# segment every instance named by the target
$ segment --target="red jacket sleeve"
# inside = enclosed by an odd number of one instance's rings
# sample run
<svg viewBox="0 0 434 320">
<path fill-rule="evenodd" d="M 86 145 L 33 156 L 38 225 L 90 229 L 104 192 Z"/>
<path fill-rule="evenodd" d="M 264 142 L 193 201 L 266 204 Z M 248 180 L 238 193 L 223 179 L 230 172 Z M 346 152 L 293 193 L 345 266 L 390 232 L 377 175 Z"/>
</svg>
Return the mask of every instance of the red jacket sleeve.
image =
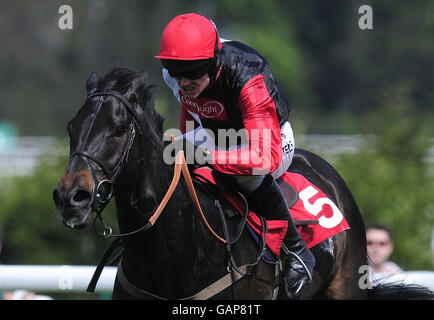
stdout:
<svg viewBox="0 0 434 320">
<path fill-rule="evenodd" d="M 271 173 L 278 168 L 282 160 L 282 145 L 280 131 L 280 127 L 274 102 L 270 95 L 265 85 L 263 75 L 258 75 L 249 80 L 240 92 L 239 101 L 239 106 L 242 115 L 244 126 L 248 134 L 248 145 L 230 151 L 226 150 L 210 150 L 212 154 L 213 162 L 212 166 L 219 171 L 227 174 L 246 175 L 255 175 Z"/>
</svg>

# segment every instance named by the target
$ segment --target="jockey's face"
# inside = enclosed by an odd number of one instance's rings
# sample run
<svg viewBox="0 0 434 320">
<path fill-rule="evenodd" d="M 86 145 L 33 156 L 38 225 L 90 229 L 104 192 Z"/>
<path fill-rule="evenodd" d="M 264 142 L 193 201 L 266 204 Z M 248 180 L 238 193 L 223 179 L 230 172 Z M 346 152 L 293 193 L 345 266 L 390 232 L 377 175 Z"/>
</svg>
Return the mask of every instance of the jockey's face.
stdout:
<svg viewBox="0 0 434 320">
<path fill-rule="evenodd" d="M 210 82 L 210 78 L 208 73 L 205 73 L 203 76 L 197 79 L 189 79 L 184 77 L 176 79 L 183 95 L 188 98 L 197 98 L 204 89 L 208 86 Z"/>
</svg>

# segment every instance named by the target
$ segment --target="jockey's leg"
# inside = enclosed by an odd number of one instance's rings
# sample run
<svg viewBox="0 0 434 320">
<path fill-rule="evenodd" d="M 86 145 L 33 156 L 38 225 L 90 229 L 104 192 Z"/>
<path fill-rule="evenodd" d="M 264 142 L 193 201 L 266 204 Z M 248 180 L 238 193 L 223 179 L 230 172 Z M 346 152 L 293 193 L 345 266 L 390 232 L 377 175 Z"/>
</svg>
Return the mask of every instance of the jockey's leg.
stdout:
<svg viewBox="0 0 434 320">
<path fill-rule="evenodd" d="M 288 255 L 283 264 L 283 269 L 286 295 L 291 299 L 296 299 L 301 293 L 306 284 L 310 281 L 313 268 L 315 264 L 315 259 L 297 231 L 294 223 L 290 214 L 283 194 L 279 186 L 270 174 L 265 176 L 237 176 L 236 179 L 241 187 L 249 192 L 261 203 L 262 213 L 267 220 L 284 220 L 288 221 L 288 229 L 283 242 L 289 251 Z"/>
<path fill-rule="evenodd" d="M 298 298 L 306 284 L 311 280 L 311 276 L 315 263 L 315 259 L 296 229 L 283 194 L 279 186 L 275 180 L 281 175 L 286 172 L 290 165 L 294 154 L 295 141 L 290 123 L 286 122 L 281 128 L 283 158 L 281 164 L 277 170 L 268 175 L 258 176 L 234 176 L 240 186 L 251 194 L 260 202 L 263 209 L 262 213 L 267 220 L 284 220 L 288 221 L 288 228 L 283 242 L 289 252 L 283 263 L 283 272 L 284 276 L 285 292 L 288 298 L 293 299 Z"/>
</svg>

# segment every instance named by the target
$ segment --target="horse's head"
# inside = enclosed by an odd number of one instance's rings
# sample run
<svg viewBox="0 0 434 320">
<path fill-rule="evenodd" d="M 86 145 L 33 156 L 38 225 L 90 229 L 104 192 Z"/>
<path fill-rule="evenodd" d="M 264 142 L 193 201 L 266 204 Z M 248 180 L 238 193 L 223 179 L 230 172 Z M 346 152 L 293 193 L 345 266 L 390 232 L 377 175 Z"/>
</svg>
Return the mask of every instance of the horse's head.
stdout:
<svg viewBox="0 0 434 320">
<path fill-rule="evenodd" d="M 87 91 L 87 97 L 84 104 L 73 119 L 69 123 L 67 128 L 70 139 L 70 158 L 64 174 L 61 178 L 57 188 L 53 192 L 53 197 L 55 204 L 62 216 L 64 224 L 72 228 L 84 228 L 89 222 L 93 211 L 101 210 L 111 197 L 113 185 L 128 159 L 137 134 L 143 133 L 144 125 L 144 111 L 141 105 L 152 99 L 152 87 L 147 84 L 146 74 L 138 74 L 126 69 L 116 69 L 101 78 L 96 73 L 92 73 L 86 83 Z M 138 156 L 136 162 L 140 161 Z"/>
</svg>

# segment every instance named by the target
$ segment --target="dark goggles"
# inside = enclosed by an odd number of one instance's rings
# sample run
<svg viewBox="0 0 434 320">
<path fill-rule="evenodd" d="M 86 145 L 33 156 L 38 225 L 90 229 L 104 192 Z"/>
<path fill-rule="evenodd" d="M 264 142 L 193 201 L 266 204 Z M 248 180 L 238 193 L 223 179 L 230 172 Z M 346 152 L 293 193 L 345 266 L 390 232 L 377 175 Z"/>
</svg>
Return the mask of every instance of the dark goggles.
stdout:
<svg viewBox="0 0 434 320">
<path fill-rule="evenodd" d="M 184 78 L 191 80 L 195 80 L 199 79 L 207 73 L 207 71 L 204 72 L 200 71 L 193 71 L 185 73 L 178 73 L 170 71 L 168 71 L 170 76 L 173 78 L 175 78 L 177 80 Z"/>
<path fill-rule="evenodd" d="M 207 59 L 190 61 L 178 60 L 161 59 L 161 63 L 163 67 L 167 69 L 170 76 L 178 80 L 184 78 L 191 80 L 197 80 L 203 76 L 209 71 L 213 61 L 213 59 Z"/>
</svg>

